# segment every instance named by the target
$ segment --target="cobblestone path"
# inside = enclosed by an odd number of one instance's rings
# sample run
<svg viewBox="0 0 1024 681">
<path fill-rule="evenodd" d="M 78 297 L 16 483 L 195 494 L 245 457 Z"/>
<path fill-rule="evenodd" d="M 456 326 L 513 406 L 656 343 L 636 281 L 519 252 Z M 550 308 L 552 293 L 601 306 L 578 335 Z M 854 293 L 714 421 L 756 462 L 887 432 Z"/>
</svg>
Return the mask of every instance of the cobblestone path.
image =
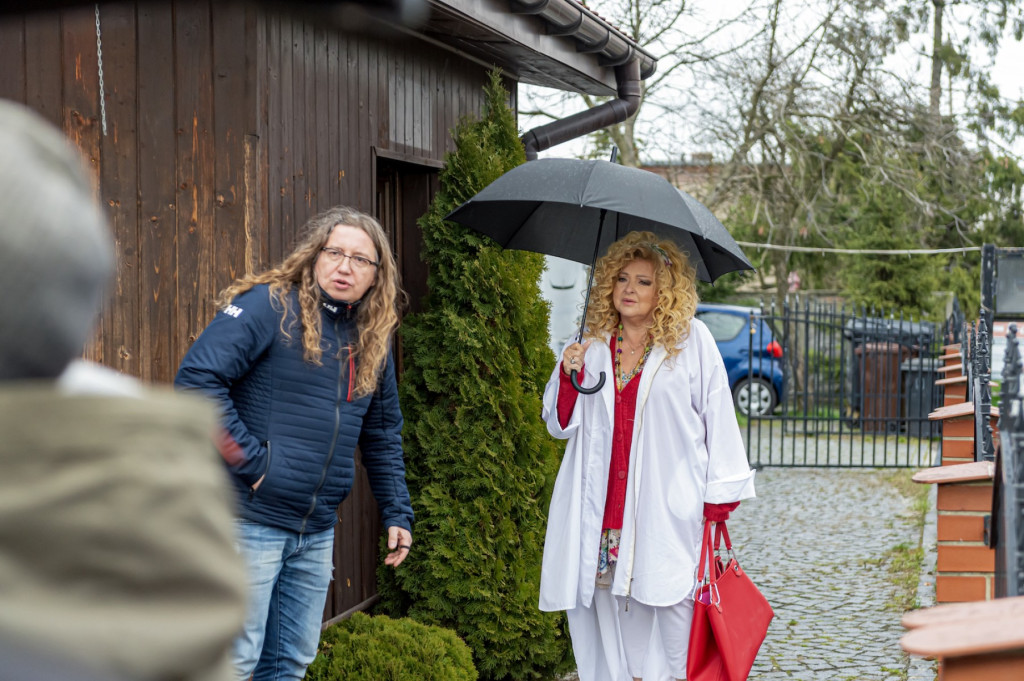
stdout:
<svg viewBox="0 0 1024 681">
<path fill-rule="evenodd" d="M 916 548 L 922 535 L 909 499 L 903 497 L 891 477 L 908 473 L 874 469 L 767 468 L 757 473 L 758 498 L 744 502 L 729 521 L 730 533 L 740 561 L 773 606 L 775 616 L 750 677 L 759 681 L 806 680 L 845 680 L 896 681 L 908 678 L 908 659 L 897 644 L 904 631 L 900 623 L 902 613 L 890 605 L 894 590 L 883 557 L 900 543 Z M 928 678 L 912 674 L 911 678 Z"/>
</svg>

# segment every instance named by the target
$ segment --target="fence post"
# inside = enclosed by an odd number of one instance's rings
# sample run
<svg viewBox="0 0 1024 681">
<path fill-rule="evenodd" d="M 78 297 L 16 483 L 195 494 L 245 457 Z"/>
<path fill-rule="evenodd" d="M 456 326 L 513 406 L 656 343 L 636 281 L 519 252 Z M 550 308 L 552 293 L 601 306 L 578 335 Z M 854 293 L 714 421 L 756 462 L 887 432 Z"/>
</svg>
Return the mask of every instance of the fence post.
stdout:
<svg viewBox="0 0 1024 681">
<path fill-rule="evenodd" d="M 976 347 L 973 367 L 974 379 L 975 431 L 976 461 L 992 461 L 994 457 L 991 422 L 990 355 L 989 347 L 990 339 L 985 317 L 981 317 L 978 322 L 976 337 Z"/>
<path fill-rule="evenodd" d="M 981 317 L 986 320 L 988 327 L 992 326 L 994 311 L 994 300 L 996 253 L 996 248 L 994 244 L 984 244 L 982 248 L 981 297 Z"/>
<path fill-rule="evenodd" d="M 1000 418 L 999 424 L 1001 444 L 995 476 L 995 492 L 992 523 L 994 530 L 996 550 L 995 588 L 997 597 L 1024 595 L 1024 503 L 1024 415 L 1020 393 L 1022 368 L 1020 350 L 1016 337 L 1018 330 L 1016 324 L 1009 324 L 1002 376 Z"/>
</svg>

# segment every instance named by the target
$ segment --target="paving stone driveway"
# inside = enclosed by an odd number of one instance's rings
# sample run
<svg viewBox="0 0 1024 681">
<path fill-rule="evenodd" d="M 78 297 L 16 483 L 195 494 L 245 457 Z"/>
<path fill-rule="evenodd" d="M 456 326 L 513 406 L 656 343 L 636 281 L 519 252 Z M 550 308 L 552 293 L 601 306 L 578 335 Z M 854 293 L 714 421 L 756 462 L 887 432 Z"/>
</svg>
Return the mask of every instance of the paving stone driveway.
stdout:
<svg viewBox="0 0 1024 681">
<path fill-rule="evenodd" d="M 745 501 L 733 515 L 728 526 L 740 561 L 774 607 L 775 618 L 749 678 L 763 681 L 790 679 L 815 680 L 868 680 L 935 679 L 930 663 L 908 663 L 897 642 L 905 631 L 900 624 L 901 613 L 889 605 L 894 590 L 882 558 L 886 552 L 900 544 L 918 547 L 922 534 L 909 499 L 903 497 L 892 481 L 893 470 L 846 469 L 766 468 L 757 473 L 757 499 Z"/>
</svg>

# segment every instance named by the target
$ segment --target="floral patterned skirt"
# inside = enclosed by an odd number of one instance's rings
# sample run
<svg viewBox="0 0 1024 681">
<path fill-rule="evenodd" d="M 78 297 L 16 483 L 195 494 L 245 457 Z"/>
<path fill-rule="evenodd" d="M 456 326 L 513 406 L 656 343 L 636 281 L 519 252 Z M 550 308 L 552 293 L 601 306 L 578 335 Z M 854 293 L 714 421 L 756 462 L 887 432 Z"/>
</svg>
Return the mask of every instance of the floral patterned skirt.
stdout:
<svg viewBox="0 0 1024 681">
<path fill-rule="evenodd" d="M 614 569 L 618 558 L 621 529 L 605 529 L 602 533 L 601 538 L 596 583 L 598 587 L 605 588 L 610 587 L 614 576 Z"/>
</svg>

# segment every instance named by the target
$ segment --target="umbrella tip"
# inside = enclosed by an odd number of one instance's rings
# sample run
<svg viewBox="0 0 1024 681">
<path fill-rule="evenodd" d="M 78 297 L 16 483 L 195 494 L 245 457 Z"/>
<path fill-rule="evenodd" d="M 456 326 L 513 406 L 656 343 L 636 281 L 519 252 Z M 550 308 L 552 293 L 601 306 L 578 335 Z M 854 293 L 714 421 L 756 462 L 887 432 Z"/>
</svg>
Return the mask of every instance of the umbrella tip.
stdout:
<svg viewBox="0 0 1024 681">
<path fill-rule="evenodd" d="M 610 158 L 610 163 L 615 163 L 617 158 L 618 149 L 616 145 L 612 145 L 611 149 Z"/>
</svg>

